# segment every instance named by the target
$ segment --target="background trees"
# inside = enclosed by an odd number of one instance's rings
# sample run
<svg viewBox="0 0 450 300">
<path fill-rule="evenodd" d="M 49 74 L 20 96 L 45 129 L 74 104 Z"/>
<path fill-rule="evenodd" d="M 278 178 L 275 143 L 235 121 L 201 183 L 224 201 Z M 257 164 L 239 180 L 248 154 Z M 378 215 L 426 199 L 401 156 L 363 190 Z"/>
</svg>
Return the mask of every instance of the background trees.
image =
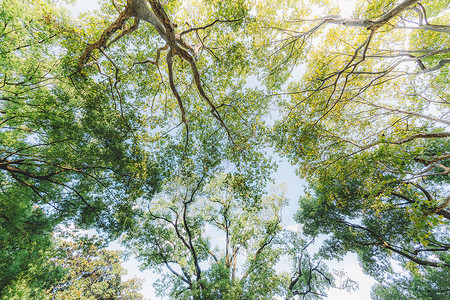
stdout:
<svg viewBox="0 0 450 300">
<path fill-rule="evenodd" d="M 174 179 L 163 188 L 163 192 L 148 204 L 143 204 L 142 224 L 128 238 L 131 249 L 137 249 L 137 255 L 146 267 L 166 268 L 172 273 L 160 282 L 159 286 L 161 294 L 170 294 L 173 298 L 224 299 L 246 298 L 255 296 L 268 297 L 279 293 L 281 283 L 274 269 L 275 264 L 279 259 L 281 252 L 277 245 L 276 239 L 281 229 L 280 211 L 284 199 L 282 195 L 274 195 L 260 199 L 257 204 L 248 202 L 249 197 L 258 196 L 253 190 L 241 191 L 241 179 L 227 174 L 220 175 L 213 179 L 192 177 Z M 210 238 L 212 234 L 217 235 L 215 239 Z"/>
</svg>

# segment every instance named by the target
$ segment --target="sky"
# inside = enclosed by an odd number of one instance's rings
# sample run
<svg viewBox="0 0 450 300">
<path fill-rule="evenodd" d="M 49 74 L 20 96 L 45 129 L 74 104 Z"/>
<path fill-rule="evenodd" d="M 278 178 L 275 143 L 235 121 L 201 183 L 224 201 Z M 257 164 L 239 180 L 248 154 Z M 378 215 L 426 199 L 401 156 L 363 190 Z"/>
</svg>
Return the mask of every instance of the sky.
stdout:
<svg viewBox="0 0 450 300">
<path fill-rule="evenodd" d="M 370 290 L 375 281 L 370 277 L 364 274 L 359 265 L 355 254 L 348 254 L 342 262 L 332 261 L 325 261 L 331 270 L 344 270 L 350 278 L 357 281 L 359 285 L 359 289 L 350 293 L 342 290 L 334 289 L 328 291 L 325 299 L 342 300 L 361 300 L 370 299 Z M 273 154 L 274 160 L 278 162 L 278 170 L 273 176 L 275 179 L 275 185 L 285 184 L 287 187 L 287 196 L 289 200 L 289 204 L 283 211 L 283 222 L 286 227 L 292 227 L 296 226 L 293 217 L 298 207 L 297 203 L 304 190 L 305 184 L 295 173 L 295 167 L 285 160 Z M 142 271 L 139 270 L 139 262 L 132 258 L 123 263 L 123 267 L 127 269 L 128 273 L 125 279 L 136 277 L 145 279 L 142 291 L 145 299 L 159 300 L 168 299 L 156 297 L 152 284 L 158 278 L 158 274 L 148 270 Z M 67 6 L 75 17 L 84 12 L 98 8 L 96 0 L 77 0 L 74 5 Z M 352 11 L 354 0 L 341 1 L 343 5 L 342 15 L 347 18 Z M 113 242 L 110 247 L 114 249 L 123 249 L 118 242 Z M 269 115 L 265 118 L 276 118 L 276 111 Z"/>
</svg>

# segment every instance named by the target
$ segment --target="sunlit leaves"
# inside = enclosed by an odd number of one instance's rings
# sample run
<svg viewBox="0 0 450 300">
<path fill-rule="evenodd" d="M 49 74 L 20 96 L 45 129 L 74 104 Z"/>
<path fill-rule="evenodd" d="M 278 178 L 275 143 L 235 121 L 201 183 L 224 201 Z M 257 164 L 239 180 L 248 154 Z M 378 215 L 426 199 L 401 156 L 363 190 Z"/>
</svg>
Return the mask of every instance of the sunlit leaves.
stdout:
<svg viewBox="0 0 450 300">
<path fill-rule="evenodd" d="M 331 234 L 322 250 L 324 255 L 344 254 L 351 250 L 357 252 L 365 271 L 376 277 L 390 270 L 390 259 L 398 260 L 406 267 L 409 260 L 419 265 L 436 267 L 445 262 L 430 254 L 434 252 L 437 256 L 448 251 L 448 239 L 441 233 L 448 230 L 448 189 L 444 186 L 449 176 L 448 161 L 448 91 L 448 69 L 444 66 L 449 54 L 446 45 L 447 34 L 435 29 L 444 29 L 449 14 L 440 4 L 432 2 L 406 8 L 379 28 L 357 23 L 367 18 L 367 24 L 383 18 L 389 11 L 409 3 L 396 1 L 373 1 L 369 3 L 358 1 L 352 19 L 345 19 L 325 13 L 315 21 L 300 15 L 295 25 L 284 25 L 285 30 L 301 26 L 305 28 L 295 41 L 313 40 L 304 46 L 305 51 L 289 58 L 285 63 L 300 66 L 299 61 L 306 66 L 301 78 L 293 77 L 282 103 L 283 117 L 275 126 L 272 136 L 277 149 L 297 165 L 299 174 L 306 176 L 311 185 L 310 194 L 301 199 L 297 220 L 304 225 L 305 233 L 312 235 Z M 417 28 L 425 25 L 423 10 L 429 11 L 428 24 L 437 24 L 432 28 Z"/>
</svg>

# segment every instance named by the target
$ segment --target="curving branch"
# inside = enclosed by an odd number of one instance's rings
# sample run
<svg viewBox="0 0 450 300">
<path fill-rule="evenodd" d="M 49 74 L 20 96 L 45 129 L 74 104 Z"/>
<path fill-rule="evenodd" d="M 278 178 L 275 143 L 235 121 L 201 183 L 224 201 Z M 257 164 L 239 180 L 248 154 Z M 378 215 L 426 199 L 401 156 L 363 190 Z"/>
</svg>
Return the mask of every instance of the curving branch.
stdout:
<svg viewBox="0 0 450 300">
<path fill-rule="evenodd" d="M 371 236 L 374 238 L 375 242 L 370 244 L 379 247 L 387 249 L 416 263 L 423 266 L 438 267 L 444 266 L 446 267 L 450 267 L 450 264 L 442 262 L 437 262 L 429 260 L 422 259 L 414 255 L 405 249 L 402 249 L 401 247 L 390 244 L 390 242 L 384 239 L 384 237 L 369 228 L 359 225 L 350 223 L 344 220 L 340 219 L 334 219 L 338 222 L 343 224 L 347 227 L 349 227 L 367 232 Z"/>
<path fill-rule="evenodd" d="M 294 19 L 293 22 L 320 22 L 309 31 L 298 36 L 302 36 L 317 31 L 318 28 L 327 24 L 331 24 L 352 27 L 362 27 L 368 30 L 376 30 L 389 22 L 406 10 L 412 8 L 416 11 L 419 11 L 419 9 L 414 9 L 414 5 L 420 6 L 419 25 L 416 27 L 409 27 L 394 25 L 394 28 L 398 28 L 426 30 L 445 32 L 450 32 L 450 26 L 444 25 L 430 25 L 426 19 L 426 12 L 423 6 L 419 2 L 418 0 L 405 0 L 378 18 L 376 19 L 359 19 L 343 18 L 339 15 L 331 15 L 314 19 Z"/>
<path fill-rule="evenodd" d="M 212 114 L 226 131 L 231 141 L 233 142 L 232 133 L 226 125 L 216 106 L 206 93 L 203 84 L 200 79 L 200 74 L 197 68 L 196 61 L 199 51 L 203 44 L 195 47 L 184 41 L 181 37 L 191 32 L 196 32 L 207 29 L 217 23 L 236 22 L 240 20 L 216 20 L 209 24 L 202 27 L 191 28 L 178 34 L 176 32 L 177 25 L 172 22 L 163 7 L 159 0 L 127 0 L 126 6 L 119 16 L 108 28 L 104 30 L 99 39 L 95 42 L 86 46 L 85 50 L 78 60 L 78 66 L 79 70 L 88 65 L 88 62 L 92 53 L 96 49 L 103 50 L 124 36 L 128 35 L 139 27 L 141 20 L 151 25 L 165 42 L 165 47 L 158 49 L 156 61 L 145 61 L 158 66 L 160 51 L 167 49 L 166 63 L 168 68 L 169 83 L 173 94 L 177 101 L 181 112 L 181 118 L 186 128 L 186 149 L 189 141 L 189 129 L 185 109 L 183 105 L 182 99 L 177 90 L 173 76 L 173 57 L 177 56 L 183 60 L 189 63 L 194 79 L 197 90 L 200 95 L 210 108 Z M 131 18 L 135 18 L 132 27 L 126 28 L 126 21 Z M 113 35 L 119 30 L 123 31 L 113 39 Z"/>
</svg>

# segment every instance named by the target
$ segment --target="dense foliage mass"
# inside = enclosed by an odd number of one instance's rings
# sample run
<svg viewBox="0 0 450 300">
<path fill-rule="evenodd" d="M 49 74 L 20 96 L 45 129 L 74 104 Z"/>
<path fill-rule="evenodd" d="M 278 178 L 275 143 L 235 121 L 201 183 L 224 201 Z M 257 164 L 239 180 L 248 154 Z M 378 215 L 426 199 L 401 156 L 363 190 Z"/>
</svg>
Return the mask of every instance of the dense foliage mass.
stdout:
<svg viewBox="0 0 450 300">
<path fill-rule="evenodd" d="M 330 270 L 323 260 L 357 252 L 363 270 L 379 281 L 372 291 L 373 299 L 443 299 L 450 296 L 449 283 L 450 158 L 449 37 L 450 1 L 354 1 L 352 16 L 339 16 L 344 6 L 336 1 L 201 1 L 116 0 L 100 2 L 100 9 L 73 19 L 57 0 L 2 0 L 0 10 L 0 299 L 46 299 L 140 299 L 138 281 L 122 282 L 119 254 L 103 249 L 106 243 L 95 238 L 54 238 L 56 225 L 95 229 L 110 241 L 118 238 L 141 263 L 141 267 L 159 271 L 161 276 L 154 289 L 160 294 L 176 299 L 320 299 L 331 286 L 351 290 L 357 286 L 341 272 Z M 276 165 L 270 156 L 271 150 L 289 159 L 309 185 L 295 218 L 302 230 L 288 230 L 282 217 L 282 208 L 288 204 L 283 187 L 269 188 Z M 309 250 L 318 236 L 324 242 L 314 254 Z M 276 120 L 265 121 L 276 110 Z"/>
</svg>

